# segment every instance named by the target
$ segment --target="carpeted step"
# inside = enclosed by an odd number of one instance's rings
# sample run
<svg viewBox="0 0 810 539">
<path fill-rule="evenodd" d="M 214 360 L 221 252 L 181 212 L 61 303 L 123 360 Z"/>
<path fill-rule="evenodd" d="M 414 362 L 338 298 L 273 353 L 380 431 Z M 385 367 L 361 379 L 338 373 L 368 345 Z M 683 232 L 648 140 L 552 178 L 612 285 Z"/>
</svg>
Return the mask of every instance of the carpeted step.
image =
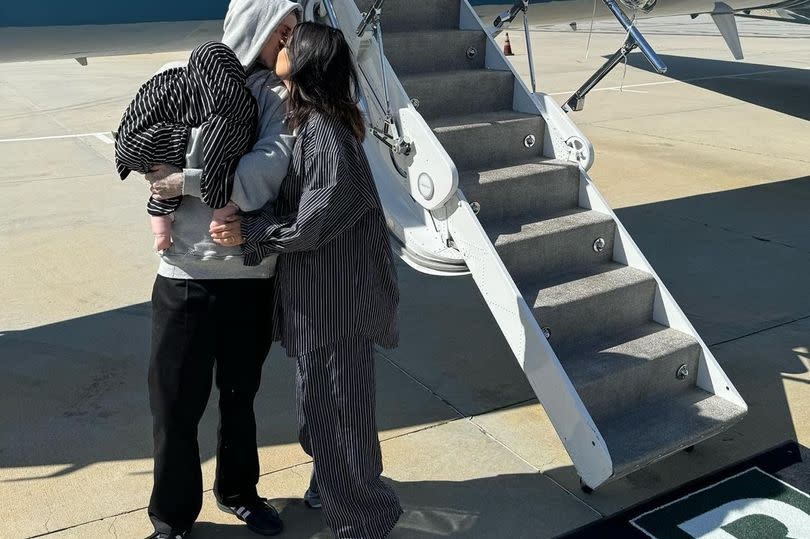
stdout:
<svg viewBox="0 0 810 539">
<path fill-rule="evenodd" d="M 459 170 L 489 169 L 496 167 L 526 162 L 541 157 L 545 125 L 541 116 L 532 115 L 508 111 L 437 118 L 428 122 L 439 140 Z M 534 145 L 526 145 L 526 137 L 533 137 Z"/>
<path fill-rule="evenodd" d="M 499 221 L 525 219 L 538 219 L 576 208 L 579 200 L 580 173 L 577 164 L 567 161 L 547 159 L 536 159 L 529 162 L 500 168 L 461 172 L 459 176 L 459 185 L 468 201 L 480 203 L 478 218 L 483 224 Z"/>
<path fill-rule="evenodd" d="M 384 37 L 384 45 L 386 56 L 398 76 L 420 73 L 443 72 L 485 68 L 486 35 L 479 31 L 451 30 L 434 30 L 387 33 Z"/>
<path fill-rule="evenodd" d="M 615 224 L 611 216 L 594 211 L 578 208 L 547 219 L 526 223 L 519 221 L 501 221 L 484 226 L 499 255 L 515 281 L 520 282 L 542 274 L 545 278 L 564 273 L 581 272 L 590 267 L 608 263 L 612 258 L 612 253 Z M 593 246 L 598 239 L 602 241 L 602 249 L 598 250 Z"/>
<path fill-rule="evenodd" d="M 382 25 L 384 37 L 387 32 L 397 32 L 415 30 L 454 29 L 459 27 L 460 0 L 385 0 L 382 9 Z M 355 0 L 359 10 L 364 13 L 374 4 L 373 0 Z"/>
<path fill-rule="evenodd" d="M 612 459 L 615 477 L 620 477 L 661 458 L 693 445 L 726 429 L 745 415 L 744 409 L 722 398 L 699 389 L 695 388 L 674 397 L 649 399 L 630 410 L 622 410 L 614 416 L 600 419 L 596 424 L 608 447 Z"/>
<path fill-rule="evenodd" d="M 646 272 L 616 263 L 609 263 L 589 268 L 586 273 L 566 274 L 557 277 L 549 283 L 539 264 L 535 277 L 516 282 L 526 301 L 531 306 L 540 326 L 550 331 L 550 342 L 555 349 L 571 347 L 574 343 L 614 335 L 651 321 L 656 285 L 654 278 Z"/>
<path fill-rule="evenodd" d="M 403 75 L 399 77 L 403 87 L 419 113 L 428 121 L 439 117 L 454 116 L 485 112 L 504 111 L 511 111 L 514 93 L 514 77 L 511 72 L 482 69 L 476 70 L 462 70 L 421 74 Z"/>
<path fill-rule="evenodd" d="M 593 417 L 597 418 L 615 415 L 618 411 L 632 408 L 649 399 L 675 397 L 689 391 L 695 386 L 698 363 L 701 351 L 699 343 L 688 334 L 651 322 L 608 338 L 581 342 L 568 350 L 556 350 L 558 356 L 582 400 Z M 688 372 L 679 377 L 680 366 L 685 366 Z"/>
</svg>

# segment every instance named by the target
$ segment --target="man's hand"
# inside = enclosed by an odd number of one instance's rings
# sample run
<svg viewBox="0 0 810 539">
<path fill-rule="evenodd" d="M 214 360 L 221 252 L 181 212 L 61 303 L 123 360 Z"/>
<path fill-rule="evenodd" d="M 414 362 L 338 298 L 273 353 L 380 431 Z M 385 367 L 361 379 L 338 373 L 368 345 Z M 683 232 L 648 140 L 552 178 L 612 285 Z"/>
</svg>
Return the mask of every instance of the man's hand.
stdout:
<svg viewBox="0 0 810 539">
<path fill-rule="evenodd" d="M 171 165 L 161 164 L 153 166 L 149 173 L 145 174 L 145 179 L 151 184 L 150 190 L 155 199 L 162 200 L 182 196 L 183 192 L 184 175 L 182 169 Z"/>
</svg>

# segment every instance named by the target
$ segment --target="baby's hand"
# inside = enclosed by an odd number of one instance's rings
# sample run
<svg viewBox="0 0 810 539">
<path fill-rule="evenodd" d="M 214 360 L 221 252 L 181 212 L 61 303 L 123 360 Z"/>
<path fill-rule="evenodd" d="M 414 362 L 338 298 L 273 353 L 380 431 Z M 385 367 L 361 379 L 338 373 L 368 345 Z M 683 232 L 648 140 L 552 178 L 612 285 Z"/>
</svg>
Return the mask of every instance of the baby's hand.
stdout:
<svg viewBox="0 0 810 539">
<path fill-rule="evenodd" d="M 162 235 L 154 234 L 154 249 L 157 251 L 163 251 L 169 248 L 172 243 L 171 236 L 167 235 Z"/>
<path fill-rule="evenodd" d="M 213 228 L 227 223 L 229 218 L 236 214 L 239 210 L 238 206 L 234 202 L 230 202 L 224 207 L 213 211 L 213 218 L 209 228 Z"/>
</svg>

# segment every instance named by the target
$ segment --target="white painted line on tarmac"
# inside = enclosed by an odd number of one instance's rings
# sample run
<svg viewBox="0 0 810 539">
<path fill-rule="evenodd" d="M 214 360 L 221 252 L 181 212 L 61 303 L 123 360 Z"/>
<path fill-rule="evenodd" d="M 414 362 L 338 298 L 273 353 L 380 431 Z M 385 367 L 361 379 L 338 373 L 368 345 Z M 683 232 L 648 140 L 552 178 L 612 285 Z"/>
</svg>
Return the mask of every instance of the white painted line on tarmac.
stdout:
<svg viewBox="0 0 810 539">
<path fill-rule="evenodd" d="M 701 77 L 679 80 L 672 79 L 668 80 L 620 86 L 597 88 L 593 89 L 592 92 L 615 90 L 643 87 L 656 86 L 672 84 L 687 84 L 692 82 L 721 79 L 731 79 L 749 76 L 779 73 L 797 70 L 805 70 L 809 68 L 805 67 L 786 67 L 786 68 L 725 75 L 720 75 Z M 576 90 L 571 91 L 550 93 L 546 95 L 555 96 L 572 95 Z"/>
<path fill-rule="evenodd" d="M 623 88 L 619 88 L 613 89 L 613 90 L 621 92 L 635 93 L 642 94 L 648 94 L 649 92 L 641 90 L 635 90 L 625 87 Z"/>
<path fill-rule="evenodd" d="M 99 132 L 97 133 L 91 133 L 71 134 L 22 138 L 0 139 L 0 143 L 9 143 L 24 142 L 50 140 L 80 138 L 93 137 L 97 138 L 107 143 L 113 143 L 107 132 Z"/>
</svg>

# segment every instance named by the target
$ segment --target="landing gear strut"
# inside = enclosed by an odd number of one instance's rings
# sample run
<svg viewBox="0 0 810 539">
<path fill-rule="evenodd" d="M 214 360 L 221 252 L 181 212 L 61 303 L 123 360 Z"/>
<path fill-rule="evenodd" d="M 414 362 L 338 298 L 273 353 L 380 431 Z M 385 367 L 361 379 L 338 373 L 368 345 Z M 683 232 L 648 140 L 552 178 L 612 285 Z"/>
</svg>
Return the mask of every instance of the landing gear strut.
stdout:
<svg viewBox="0 0 810 539">
<path fill-rule="evenodd" d="M 634 22 L 629 20 L 615 0 L 602 0 L 628 33 L 626 41 L 583 85 L 583 86 L 570 97 L 562 108 L 567 112 L 574 111 L 581 111 L 584 107 L 585 96 L 633 50 L 639 48 L 655 70 L 661 74 L 667 72 L 667 67 L 634 24 Z"/>
</svg>

